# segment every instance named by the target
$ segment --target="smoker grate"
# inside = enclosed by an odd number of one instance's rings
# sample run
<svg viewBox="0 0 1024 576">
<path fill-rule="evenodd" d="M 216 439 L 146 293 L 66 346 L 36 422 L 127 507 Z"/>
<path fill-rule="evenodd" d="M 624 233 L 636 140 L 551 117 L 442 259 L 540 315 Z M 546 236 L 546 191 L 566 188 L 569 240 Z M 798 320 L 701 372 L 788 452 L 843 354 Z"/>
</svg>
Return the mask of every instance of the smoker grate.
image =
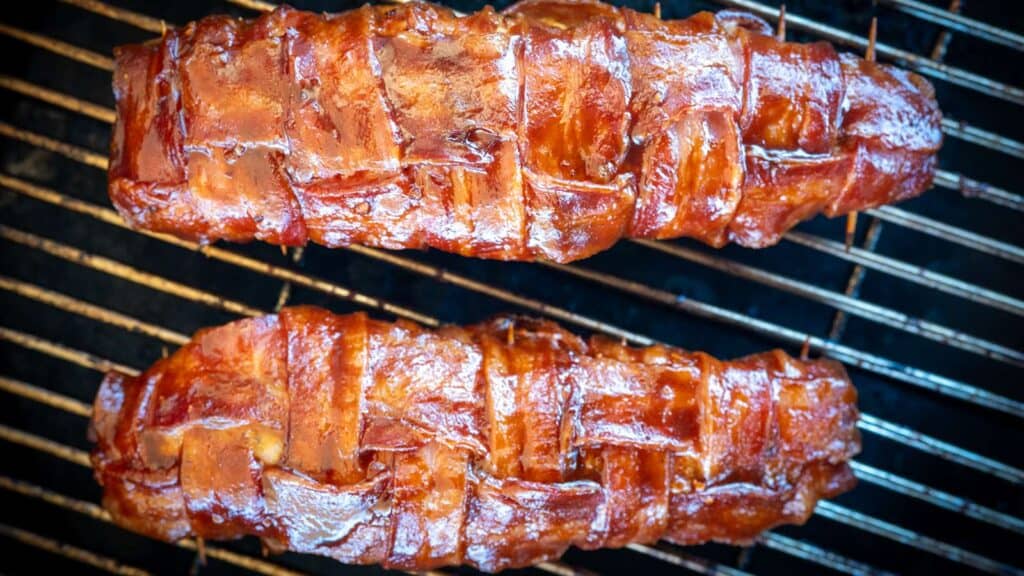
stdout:
<svg viewBox="0 0 1024 576">
<path fill-rule="evenodd" d="M 167 26 L 160 18 L 96 0 L 65 0 L 64 5 L 42 6 L 0 27 L 9 54 L 26 55 L 0 73 L 6 112 L 0 124 L 4 144 L 0 168 L 0 309 L 4 310 L 0 330 L 0 439 L 9 455 L 0 465 L 0 504 L 7 513 L 0 524 L 0 539 L 32 564 L 4 566 L 5 571 L 69 568 L 124 574 L 175 572 L 287 575 L 337 570 L 331 561 L 289 554 L 264 559 L 252 542 L 164 545 L 112 528 L 89 476 L 84 429 L 99 372 L 114 368 L 132 373 L 200 327 L 301 302 L 405 318 L 429 325 L 473 321 L 509 307 L 642 345 L 663 341 L 729 357 L 779 344 L 794 349 L 804 346 L 847 363 L 861 392 L 865 452 L 854 468 L 863 486 L 833 502 L 822 503 L 808 526 L 769 532 L 751 548 L 650 546 L 589 553 L 572 551 L 561 561 L 532 569 L 560 575 L 682 568 L 703 574 L 792 573 L 963 572 L 1024 573 L 1014 547 L 1024 534 L 1021 457 L 1024 289 L 1017 280 L 1024 258 L 1019 226 L 1024 197 L 1000 185 L 1010 181 L 1024 155 L 1021 71 L 982 72 L 994 58 L 1015 58 L 1024 47 L 1020 33 L 983 23 L 999 17 L 997 10 L 978 5 L 978 17 L 961 15 L 958 0 L 945 9 L 913 0 L 882 0 L 877 11 L 853 0 L 847 10 L 794 1 L 785 19 L 790 31 L 863 50 L 868 41 L 848 30 L 875 12 L 882 17 L 877 55 L 935 79 L 940 102 L 947 112 L 970 120 L 943 120 L 947 143 L 935 185 L 960 194 L 934 191 L 903 206 L 869 210 L 856 247 L 843 247 L 841 223 L 813 221 L 786 235 L 780 247 L 758 252 L 730 248 L 713 252 L 690 242 L 630 242 L 578 265 L 489 263 L 430 253 L 395 253 L 360 247 L 331 252 L 314 246 L 282 255 L 267 246 L 201 246 L 171 237 L 129 230 L 105 199 L 106 143 L 114 113 L 109 107 L 110 46 L 152 37 Z M 228 0 L 228 5 L 148 6 L 177 23 L 211 12 L 266 10 L 274 5 L 258 0 Z M 779 8 L 748 0 L 717 0 L 775 20 Z M 683 16 L 705 5 L 686 1 L 664 5 L 665 16 Z M 480 7 L 467 0 L 452 3 L 465 11 Z M 986 174 L 986 183 L 953 171 Z M 641 0 L 634 7 L 650 11 L 654 3 Z"/>
</svg>

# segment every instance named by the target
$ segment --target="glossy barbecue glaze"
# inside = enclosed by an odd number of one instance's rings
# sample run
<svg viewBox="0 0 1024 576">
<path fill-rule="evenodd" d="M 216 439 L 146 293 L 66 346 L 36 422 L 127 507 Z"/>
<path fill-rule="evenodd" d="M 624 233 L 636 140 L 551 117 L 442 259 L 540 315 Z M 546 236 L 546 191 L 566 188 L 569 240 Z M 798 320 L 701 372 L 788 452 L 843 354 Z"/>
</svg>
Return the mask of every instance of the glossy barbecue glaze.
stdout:
<svg viewBox="0 0 1024 576">
<path fill-rule="evenodd" d="M 104 489 L 104 504 L 119 524 L 159 538 L 260 536 L 270 547 L 326 555 L 350 563 L 374 563 L 411 570 L 466 563 L 490 572 L 558 557 L 570 545 L 593 549 L 666 539 L 683 545 L 708 541 L 747 542 L 775 524 L 804 522 L 820 498 L 837 495 L 854 485 L 848 461 L 859 449 L 855 392 L 840 365 L 828 360 L 796 361 L 778 350 L 729 362 L 668 347 L 632 348 L 599 337 L 586 342 L 546 321 L 502 317 L 477 326 L 429 331 L 408 323 L 393 324 L 302 307 L 199 332 L 188 345 L 135 378 L 110 372 L 95 399 L 93 464 Z"/>
<path fill-rule="evenodd" d="M 793 225 L 820 212 L 831 216 L 909 198 L 929 187 L 941 138 L 940 117 L 931 86 L 917 75 L 836 52 L 826 43 L 802 45 L 774 40 L 763 22 L 750 15 L 725 12 L 669 21 L 591 1 L 526 0 L 499 14 L 489 8 L 463 18 L 430 3 L 367 7 L 336 15 L 311 14 L 284 8 L 250 22 L 215 16 L 166 33 L 161 41 L 118 48 L 114 87 L 118 113 L 112 146 L 109 194 L 120 213 L 135 226 L 201 240 L 264 241 L 288 246 L 314 242 L 333 247 L 355 244 L 392 248 L 434 248 L 488 259 L 572 261 L 607 248 L 621 238 L 696 238 L 718 247 L 730 241 L 756 247 L 773 244 Z"/>
</svg>

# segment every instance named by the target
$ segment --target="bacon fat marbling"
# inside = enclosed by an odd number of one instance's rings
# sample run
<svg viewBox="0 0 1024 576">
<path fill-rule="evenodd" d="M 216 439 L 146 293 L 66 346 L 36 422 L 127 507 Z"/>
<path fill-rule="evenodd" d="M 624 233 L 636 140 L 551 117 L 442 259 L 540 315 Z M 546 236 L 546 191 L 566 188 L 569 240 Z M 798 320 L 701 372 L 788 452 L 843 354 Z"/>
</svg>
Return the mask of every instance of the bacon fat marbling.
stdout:
<svg viewBox="0 0 1024 576">
<path fill-rule="evenodd" d="M 107 508 L 120 525 L 163 539 L 258 536 L 272 549 L 322 554 L 342 561 L 413 570 L 464 563 L 490 572 L 556 558 L 570 545 L 591 549 L 664 539 L 681 545 L 712 541 L 745 543 L 775 525 L 805 522 L 819 500 L 847 491 L 855 482 L 847 461 L 860 449 L 855 391 L 840 364 L 827 360 L 799 361 L 778 350 L 727 362 L 670 347 L 633 348 L 598 336 L 586 341 L 548 322 L 505 316 L 474 326 L 428 330 L 406 322 L 386 323 L 358 314 L 339 316 L 317 308 L 301 307 L 201 331 L 187 345 L 138 376 L 108 373 L 97 396 L 91 430 L 97 443 L 91 456 Z"/>
</svg>

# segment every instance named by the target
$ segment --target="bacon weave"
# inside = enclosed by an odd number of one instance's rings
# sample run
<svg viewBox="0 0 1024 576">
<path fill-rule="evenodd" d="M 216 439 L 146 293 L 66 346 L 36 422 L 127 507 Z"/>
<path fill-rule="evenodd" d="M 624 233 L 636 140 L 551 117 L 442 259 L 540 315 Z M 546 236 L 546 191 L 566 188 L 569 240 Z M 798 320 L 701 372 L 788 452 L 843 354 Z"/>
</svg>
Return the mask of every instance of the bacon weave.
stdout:
<svg viewBox="0 0 1024 576">
<path fill-rule="evenodd" d="M 320 244 L 331 247 L 357 244 L 395 249 L 432 247 L 460 254 L 494 259 L 572 261 L 608 248 L 621 238 L 695 238 L 717 247 L 731 241 L 754 248 L 776 243 L 790 227 L 821 212 L 833 216 L 910 198 L 930 186 L 941 141 L 940 116 L 930 83 L 913 74 L 835 51 L 828 43 L 800 44 L 776 41 L 764 22 L 748 14 L 725 12 L 669 21 L 592 1 L 526 0 L 499 14 L 489 8 L 465 17 L 428 3 L 369 7 L 335 15 L 319 15 L 283 8 L 249 22 L 214 16 L 166 33 L 160 41 L 118 48 L 114 86 L 118 116 L 112 142 L 109 193 L 117 210 L 134 226 L 200 240 L 263 241 L 283 245 Z"/>
<path fill-rule="evenodd" d="M 714 540 L 743 544 L 774 525 L 805 522 L 819 499 L 834 496 L 854 486 L 848 460 L 860 449 L 855 392 L 840 364 L 827 360 L 798 361 L 777 350 L 729 362 L 664 346 L 636 349 L 597 336 L 586 342 L 549 322 L 507 317 L 467 328 L 447 327 L 432 332 L 407 322 L 385 323 L 357 314 L 338 316 L 317 308 L 300 307 L 199 332 L 186 346 L 137 377 L 108 373 L 96 398 L 92 432 L 97 442 L 92 457 L 106 507 L 120 525 L 163 539 L 259 536 L 272 550 L 293 550 L 411 570 L 464 563 L 490 572 L 558 557 L 569 545 L 589 549 L 664 539 L 684 545 Z"/>
</svg>

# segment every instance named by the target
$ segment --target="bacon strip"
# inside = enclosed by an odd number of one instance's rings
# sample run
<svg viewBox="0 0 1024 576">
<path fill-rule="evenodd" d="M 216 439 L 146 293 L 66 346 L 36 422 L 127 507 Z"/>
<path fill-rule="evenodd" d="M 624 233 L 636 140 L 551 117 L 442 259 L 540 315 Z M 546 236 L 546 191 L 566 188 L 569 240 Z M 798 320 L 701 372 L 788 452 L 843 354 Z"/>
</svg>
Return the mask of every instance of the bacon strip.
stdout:
<svg viewBox="0 0 1024 576">
<path fill-rule="evenodd" d="M 320 244 L 331 247 L 359 244 L 393 249 L 431 247 L 464 255 L 507 260 L 575 261 L 607 248 L 622 238 L 695 238 L 717 247 L 732 241 L 751 248 L 775 244 L 790 227 L 821 212 L 833 216 L 911 198 L 930 187 L 941 142 L 940 115 L 931 85 L 917 75 L 834 51 L 828 43 L 779 43 L 756 16 L 726 12 L 670 21 L 589 0 L 524 0 L 500 14 L 489 8 L 464 17 L 429 3 L 368 7 L 330 16 L 282 8 L 251 21 L 209 16 L 150 43 L 117 48 L 114 87 L 118 114 L 112 143 L 109 192 L 115 207 L 134 226 L 203 241 L 262 241 L 282 245 Z"/>
<path fill-rule="evenodd" d="M 777 350 L 729 362 L 662 346 L 639 349 L 596 337 L 587 342 L 549 322 L 507 316 L 471 327 L 429 331 L 407 322 L 384 323 L 359 314 L 338 316 L 317 308 L 300 307 L 199 332 L 190 343 L 137 377 L 108 373 L 97 395 L 92 425 L 95 475 L 104 488 L 104 505 L 120 525 L 161 539 L 259 537 L 272 549 L 323 554 L 343 561 L 414 570 L 464 563 L 488 571 L 524 566 L 560 556 L 570 545 L 590 549 L 666 539 L 683 545 L 715 540 L 740 544 L 779 524 L 805 522 L 818 500 L 849 490 L 855 482 L 847 461 L 860 449 L 855 392 L 840 364 L 827 360 L 798 361 Z"/>
</svg>

